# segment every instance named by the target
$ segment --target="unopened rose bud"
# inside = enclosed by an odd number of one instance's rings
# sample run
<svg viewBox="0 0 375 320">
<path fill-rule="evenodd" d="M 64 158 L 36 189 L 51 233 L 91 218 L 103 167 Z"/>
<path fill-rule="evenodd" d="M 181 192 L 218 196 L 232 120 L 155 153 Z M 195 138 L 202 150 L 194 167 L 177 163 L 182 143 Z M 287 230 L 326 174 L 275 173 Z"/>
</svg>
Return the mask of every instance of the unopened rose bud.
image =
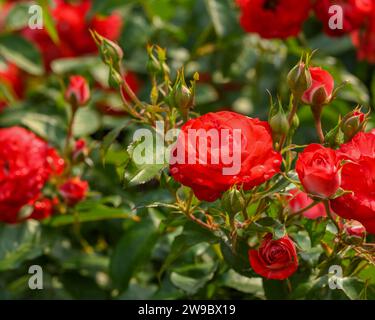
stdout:
<svg viewBox="0 0 375 320">
<path fill-rule="evenodd" d="M 342 120 L 341 125 L 341 129 L 344 134 L 345 141 L 348 141 L 352 139 L 358 132 L 363 131 L 364 131 L 367 121 L 366 114 L 362 113 L 359 109 L 355 109 L 355 110 L 347 114 Z"/>
<path fill-rule="evenodd" d="M 355 220 L 350 220 L 345 223 L 343 228 L 345 233 L 345 240 L 350 243 L 353 244 L 361 244 L 363 241 L 366 235 L 366 230 L 364 226 L 359 222 Z"/>
<path fill-rule="evenodd" d="M 273 137 L 276 138 L 284 134 L 287 134 L 289 130 L 289 124 L 288 119 L 280 103 L 279 102 L 279 106 L 275 108 L 271 106 L 271 110 L 269 118 L 269 124 L 272 130 Z"/>
<path fill-rule="evenodd" d="M 181 84 L 176 87 L 174 95 L 175 104 L 180 110 L 184 111 L 188 110 L 193 106 L 194 102 L 194 98 L 192 93 L 190 89 L 186 86 L 182 84 Z"/>
<path fill-rule="evenodd" d="M 289 87 L 294 95 L 298 97 L 301 97 L 304 92 L 310 87 L 312 82 L 311 75 L 304 63 L 300 62 L 296 66 L 292 68 L 290 72 L 288 73 L 287 80 Z"/>
<path fill-rule="evenodd" d="M 85 105 L 88 101 L 90 98 L 90 89 L 88 84 L 85 78 L 81 76 L 77 75 L 70 77 L 69 84 L 66 90 L 65 95 L 65 99 L 71 103 L 72 105 L 81 106 Z"/>
<path fill-rule="evenodd" d="M 234 187 L 224 193 L 222 197 L 221 202 L 223 209 L 232 216 L 241 211 L 244 207 L 245 203 L 240 191 L 235 187 Z"/>
<path fill-rule="evenodd" d="M 79 202 L 85 199 L 87 194 L 88 189 L 88 185 L 87 181 L 82 181 L 79 177 L 75 177 L 68 180 L 62 185 L 60 186 L 59 191 L 61 195 L 69 206 L 73 206 Z"/>
<path fill-rule="evenodd" d="M 303 102 L 312 106 L 321 106 L 330 102 L 331 101 L 334 87 L 334 80 L 330 73 L 324 70 L 319 67 L 310 67 L 309 70 L 312 79 L 312 83 L 310 87 L 303 93 L 302 100 Z"/>
</svg>

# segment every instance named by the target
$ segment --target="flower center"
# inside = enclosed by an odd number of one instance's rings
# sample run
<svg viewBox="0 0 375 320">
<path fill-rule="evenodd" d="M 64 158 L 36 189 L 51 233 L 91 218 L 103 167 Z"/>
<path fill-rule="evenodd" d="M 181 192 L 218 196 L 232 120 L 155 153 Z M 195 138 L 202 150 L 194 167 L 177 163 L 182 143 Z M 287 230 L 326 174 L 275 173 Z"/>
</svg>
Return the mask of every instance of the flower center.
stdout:
<svg viewBox="0 0 375 320">
<path fill-rule="evenodd" d="M 277 7 L 279 4 L 280 0 L 265 0 L 264 5 L 263 3 L 263 8 L 266 10 L 270 10 L 275 11 Z"/>
</svg>

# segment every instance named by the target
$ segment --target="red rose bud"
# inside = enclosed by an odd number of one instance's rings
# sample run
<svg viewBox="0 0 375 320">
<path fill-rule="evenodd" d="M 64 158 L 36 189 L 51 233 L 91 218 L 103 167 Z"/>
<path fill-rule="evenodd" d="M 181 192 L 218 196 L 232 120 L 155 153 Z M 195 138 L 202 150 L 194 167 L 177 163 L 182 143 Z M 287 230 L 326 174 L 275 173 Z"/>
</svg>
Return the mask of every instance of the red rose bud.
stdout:
<svg viewBox="0 0 375 320">
<path fill-rule="evenodd" d="M 329 198 L 335 194 L 339 187 L 341 179 L 340 174 L 340 161 L 333 149 L 326 148 L 318 144 L 310 144 L 303 152 L 299 154 L 296 164 L 296 170 L 300 180 L 305 190 L 308 194 L 322 198 Z"/>
<path fill-rule="evenodd" d="M 66 90 L 65 95 L 65 99 L 74 105 L 81 106 L 85 105 L 87 103 L 90 98 L 90 89 L 88 84 L 85 78 L 81 76 L 77 75 L 70 77 L 69 84 Z"/>
<path fill-rule="evenodd" d="M 249 250 L 248 254 L 249 256 L 250 264 L 254 271 L 261 276 L 270 279 L 283 280 L 295 273 L 298 267 L 298 261 L 296 249 L 294 243 L 287 235 L 282 238 L 273 241 L 272 234 L 271 234 L 267 234 L 263 240 L 258 250 Z"/>
<path fill-rule="evenodd" d="M 346 222 L 345 223 L 343 227 L 345 234 L 345 240 L 350 243 L 354 244 L 358 244 L 362 243 L 365 238 L 366 234 L 366 230 L 364 226 L 359 222 L 355 220 L 350 220 Z"/>
<path fill-rule="evenodd" d="M 246 32 L 257 33 L 264 38 L 287 38 L 291 36 L 296 36 L 300 33 L 303 23 L 308 18 L 311 7 L 311 1 L 307 0 L 284 0 L 280 1 L 270 0 L 257 1 L 251 0 L 237 0 L 237 2 L 240 7 L 242 14 L 240 20 L 241 25 Z"/>
<path fill-rule="evenodd" d="M 343 165 L 341 177 L 342 176 L 341 188 L 352 192 L 343 195 L 330 201 L 332 209 L 335 213 L 345 219 L 351 219 L 356 220 L 362 223 L 368 233 L 375 235 L 375 213 L 374 198 L 375 182 L 374 178 L 375 174 L 375 130 L 367 133 L 359 132 L 350 142 L 343 144 L 337 152 L 340 160 L 347 160 L 347 163 Z"/>
<path fill-rule="evenodd" d="M 50 147 L 46 142 L 38 137 L 32 132 L 20 127 L 0 128 L 0 220 L 9 223 L 13 223 L 18 222 L 18 214 L 22 207 L 34 202 L 40 197 L 42 189 L 53 174 L 58 173 L 63 162 L 55 150 Z"/>
<path fill-rule="evenodd" d="M 346 115 L 342 120 L 341 125 L 341 129 L 344 134 L 345 141 L 348 141 L 352 139 L 358 132 L 366 130 L 365 129 L 365 127 L 367 123 L 367 115 L 361 112 L 360 109 L 356 109 Z"/>
<path fill-rule="evenodd" d="M 297 212 L 309 206 L 313 203 L 313 200 L 305 193 L 296 188 L 289 191 L 290 194 L 288 206 L 289 210 L 292 214 Z M 323 203 L 318 203 L 309 209 L 308 209 L 303 212 L 303 216 L 309 219 L 315 219 L 326 216 L 326 211 Z"/>
<path fill-rule="evenodd" d="M 176 143 L 170 154 L 170 172 L 175 180 L 193 189 L 194 193 L 200 200 L 213 201 L 219 198 L 223 193 L 234 185 L 242 186 L 244 190 L 249 190 L 272 178 L 280 169 L 282 159 L 280 154 L 274 150 L 270 127 L 267 122 L 254 119 L 230 111 L 220 111 L 222 112 L 209 113 L 185 123 L 182 127 Z"/>
<path fill-rule="evenodd" d="M 39 200 L 34 203 L 33 208 L 34 208 L 32 214 L 27 218 L 31 219 L 40 220 L 45 219 L 49 217 L 53 214 L 54 208 L 58 203 L 58 199 L 56 198 L 52 199 L 44 198 L 46 199 Z"/>
<path fill-rule="evenodd" d="M 294 96 L 301 97 L 304 92 L 311 86 L 312 82 L 312 78 L 310 73 L 308 69 L 304 63 L 300 62 L 288 73 L 287 79 L 288 85 L 292 92 L 293 92 Z"/>
<path fill-rule="evenodd" d="M 73 160 L 84 159 L 88 154 L 88 149 L 86 143 L 87 142 L 83 139 L 76 140 L 73 152 Z"/>
<path fill-rule="evenodd" d="M 69 206 L 73 206 L 79 202 L 86 198 L 87 193 L 88 189 L 88 185 L 87 181 L 83 181 L 78 177 L 74 177 L 65 182 L 64 184 L 60 186 L 59 191 L 62 196 Z"/>
<path fill-rule="evenodd" d="M 310 87 L 305 91 L 302 97 L 302 101 L 307 104 L 314 106 L 321 106 L 330 102 L 332 98 L 332 95 L 334 87 L 334 80 L 330 73 L 324 70 L 319 67 L 310 67 L 309 69 L 312 79 L 312 83 Z"/>
</svg>

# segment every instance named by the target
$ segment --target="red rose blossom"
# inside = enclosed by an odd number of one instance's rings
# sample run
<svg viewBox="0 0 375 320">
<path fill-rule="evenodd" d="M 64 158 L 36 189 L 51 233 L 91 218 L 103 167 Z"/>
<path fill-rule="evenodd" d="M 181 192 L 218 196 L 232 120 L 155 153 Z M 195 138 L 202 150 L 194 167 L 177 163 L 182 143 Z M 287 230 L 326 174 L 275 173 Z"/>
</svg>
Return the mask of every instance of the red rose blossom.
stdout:
<svg viewBox="0 0 375 320">
<path fill-rule="evenodd" d="M 51 9 L 51 14 L 55 23 L 59 38 L 59 43 L 57 44 L 52 41 L 45 29 L 34 29 L 26 28 L 21 32 L 25 37 L 36 44 L 42 52 L 46 68 L 49 69 L 52 61 L 59 58 L 63 58 L 74 57 L 97 52 L 97 48 L 90 34 L 89 29 L 94 29 L 100 34 L 112 40 L 117 40 L 120 34 L 122 26 L 122 19 L 116 12 L 108 16 L 101 16 L 95 15 L 90 18 L 88 14 L 92 5 L 92 0 L 82 0 L 73 2 L 69 2 L 64 0 L 55 0 L 54 5 Z"/>
<path fill-rule="evenodd" d="M 375 64 L 375 3 L 373 3 L 372 13 L 368 22 L 365 27 L 359 30 L 352 33 L 352 40 L 354 44 L 357 48 L 357 55 L 359 60 L 365 60 L 371 63 Z"/>
<path fill-rule="evenodd" d="M 72 101 L 70 102 L 75 103 L 79 106 L 81 106 L 85 105 L 88 101 L 90 97 L 90 89 L 88 84 L 85 78 L 79 75 L 75 75 L 70 77 L 68 86 L 65 92 L 65 99 L 68 101 Z"/>
<path fill-rule="evenodd" d="M 298 269 L 298 261 L 296 249 L 294 243 L 287 235 L 282 238 L 275 240 L 272 239 L 272 234 L 267 234 L 264 239 L 258 250 L 248 250 L 249 258 L 251 266 L 255 272 L 263 277 L 270 279 L 282 280 L 291 276 Z"/>
<path fill-rule="evenodd" d="M 334 195 L 340 186 L 340 162 L 334 150 L 322 146 L 318 144 L 311 144 L 301 153 L 299 155 L 296 164 L 296 170 L 300 180 L 306 192 L 313 195 L 323 198 L 328 198 Z"/>
<path fill-rule="evenodd" d="M 304 22 L 308 17 L 311 6 L 310 0 L 237 0 L 237 2 L 240 7 L 242 14 L 241 13 L 240 24 L 246 32 L 257 33 L 264 38 L 285 38 L 298 35 Z"/>
<path fill-rule="evenodd" d="M 181 150 L 183 160 L 170 164 L 170 172 L 175 179 L 184 185 L 191 187 L 198 198 L 202 200 L 213 201 L 219 198 L 221 194 L 235 184 L 244 186 L 245 191 L 263 183 L 279 172 L 282 159 L 280 154 L 273 149 L 273 145 L 270 128 L 268 123 L 232 112 L 227 111 L 213 112 L 188 121 L 182 128 L 175 147 L 171 153 L 171 158 L 176 156 Z M 201 140 L 189 138 L 189 131 L 199 130 L 208 135 L 209 131 L 217 132 L 218 136 L 225 134 L 220 139 L 218 146 L 214 146 L 211 137 L 203 141 L 207 143 L 207 150 L 200 150 L 204 145 Z M 237 174 L 224 174 L 223 170 L 233 167 L 235 159 L 239 159 Z M 224 163 L 222 153 L 225 148 L 233 158 L 233 163 Z M 234 141 L 234 131 L 240 131 L 239 141 Z M 207 151 L 207 161 L 200 161 Z M 191 156 L 194 163 L 188 163 Z M 242 146 L 236 146 L 236 142 Z"/>
<path fill-rule="evenodd" d="M 313 200 L 305 193 L 296 188 L 289 191 L 291 195 L 289 198 L 288 206 L 291 213 L 295 213 L 307 207 L 313 203 Z M 326 211 L 323 203 L 319 203 L 311 208 L 303 212 L 303 216 L 309 219 L 316 219 L 320 217 L 326 217 Z"/>
<path fill-rule="evenodd" d="M 348 33 L 358 29 L 365 23 L 371 12 L 372 0 L 320 0 L 315 2 L 314 10 L 316 15 L 318 19 L 322 21 L 325 33 L 331 36 L 341 36 Z M 329 12 L 330 7 L 334 5 L 339 5 L 343 10 L 343 29 L 334 29 L 330 28 L 329 22 L 331 18 L 335 14 Z"/>
<path fill-rule="evenodd" d="M 350 236 L 362 238 L 365 236 L 366 232 L 366 230 L 364 226 L 359 222 L 355 220 L 350 220 L 346 221 L 343 227 L 346 234 Z"/>
<path fill-rule="evenodd" d="M 6 86 L 9 90 L 12 95 L 16 98 L 22 98 L 24 91 L 24 83 L 22 73 L 21 71 L 15 64 L 6 62 L 4 63 L 0 61 L 0 83 Z M 7 104 L 6 100 L 0 95 L 0 112 Z"/>
<path fill-rule="evenodd" d="M 73 206 L 84 199 L 85 199 L 88 189 L 88 183 L 89 182 L 81 180 L 79 177 L 75 177 L 68 180 L 62 185 L 60 186 L 59 191 L 62 196 L 68 204 L 68 205 Z"/>
<path fill-rule="evenodd" d="M 307 104 L 314 105 L 322 105 L 329 102 L 331 100 L 334 87 L 334 80 L 332 76 L 331 76 L 329 72 L 324 70 L 319 67 L 310 67 L 309 70 L 311 75 L 312 81 L 310 88 L 305 91 L 302 97 L 303 102 Z"/>
<path fill-rule="evenodd" d="M 365 227 L 368 233 L 375 234 L 375 136 L 374 132 L 366 133 L 360 132 L 349 142 L 341 146 L 338 152 L 341 159 L 350 161 L 343 166 L 342 173 L 342 180 L 341 187 L 345 190 L 352 191 L 352 193 L 346 194 L 340 197 L 330 201 L 333 211 L 338 215 L 346 219 L 352 219 L 361 222 Z"/>
<path fill-rule="evenodd" d="M 0 128 L 0 221 L 14 223 L 19 221 L 17 216 L 21 208 L 27 204 L 31 204 L 40 197 L 41 191 L 51 174 L 55 173 L 56 167 L 60 168 L 63 164 L 63 160 L 57 156 L 56 151 L 48 146 L 46 142 L 39 138 L 33 133 L 21 127 Z"/>
</svg>

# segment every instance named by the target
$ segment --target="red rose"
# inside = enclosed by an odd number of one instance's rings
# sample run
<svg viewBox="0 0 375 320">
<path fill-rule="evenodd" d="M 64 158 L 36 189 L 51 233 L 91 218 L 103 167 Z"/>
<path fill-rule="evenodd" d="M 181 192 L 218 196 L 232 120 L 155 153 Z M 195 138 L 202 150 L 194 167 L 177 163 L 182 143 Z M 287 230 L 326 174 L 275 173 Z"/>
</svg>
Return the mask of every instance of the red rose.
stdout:
<svg viewBox="0 0 375 320">
<path fill-rule="evenodd" d="M 4 63 L 0 62 L 0 83 L 4 85 L 9 89 L 11 94 L 16 98 L 22 98 L 24 91 L 24 85 L 22 73 L 20 69 L 15 65 L 11 63 Z M 7 101 L 1 97 L 0 93 L 0 111 L 7 105 Z"/>
<path fill-rule="evenodd" d="M 88 185 L 87 181 L 83 181 L 78 177 L 74 177 L 65 182 L 64 184 L 60 186 L 59 191 L 62 196 L 64 199 L 68 204 L 68 205 L 73 206 L 79 202 L 86 198 L 87 193 L 88 189 Z"/>
<path fill-rule="evenodd" d="M 341 36 L 345 34 L 349 33 L 361 27 L 369 16 L 371 12 L 372 0 L 320 0 L 315 2 L 315 8 L 314 6 L 315 13 L 318 19 L 322 21 L 324 28 L 325 33 L 331 36 Z M 330 28 L 329 22 L 331 18 L 336 13 L 330 13 L 329 10 L 332 5 L 339 5 L 343 10 L 343 29 L 334 29 Z M 334 22 L 337 23 L 336 19 L 333 18 Z"/>
<path fill-rule="evenodd" d="M 323 198 L 329 198 L 335 194 L 340 185 L 340 162 L 335 151 L 329 148 L 326 148 L 318 144 L 310 144 L 303 152 L 299 154 L 296 164 L 296 170 L 300 180 L 306 192 L 313 195 Z"/>
<path fill-rule="evenodd" d="M 330 201 L 333 211 L 338 215 L 346 219 L 352 219 L 361 222 L 369 233 L 375 234 L 375 144 L 375 133 L 366 133 L 360 132 L 349 142 L 341 146 L 339 150 L 339 156 L 343 159 L 351 161 L 344 165 L 342 171 L 342 181 L 341 186 L 344 190 L 348 190 L 353 192 Z"/>
<path fill-rule="evenodd" d="M 236 0 L 242 12 L 240 23 L 245 31 L 253 33 L 257 33 L 264 38 L 285 38 L 298 35 L 304 22 L 308 17 L 311 6 L 310 0 Z"/>
<path fill-rule="evenodd" d="M 111 40 L 117 40 L 120 34 L 122 26 L 122 21 L 119 15 L 114 13 L 108 16 L 99 16 L 95 15 L 89 19 L 88 14 L 92 5 L 92 0 L 84 0 L 76 1 L 72 3 L 64 0 L 55 0 L 53 9 L 51 7 L 51 14 L 55 23 L 59 38 L 59 44 L 55 44 L 49 36 L 45 29 L 37 29 L 33 30 L 29 28 L 22 29 L 22 34 L 37 45 L 42 52 L 46 68 L 50 69 L 50 63 L 54 60 L 60 58 L 74 57 L 97 52 L 96 46 L 90 34 L 89 29 L 95 29 Z"/>
<path fill-rule="evenodd" d="M 313 200 L 305 193 L 296 188 L 289 191 L 290 192 L 292 196 L 288 198 L 290 199 L 288 205 L 289 209 L 291 213 L 295 213 L 307 207 L 313 203 Z M 320 217 L 325 217 L 326 215 L 326 211 L 324 205 L 325 204 L 319 203 L 317 204 L 311 208 L 303 212 L 303 214 L 306 218 L 311 219 L 316 219 Z"/>
<path fill-rule="evenodd" d="M 249 258 L 251 266 L 255 272 L 263 277 L 270 279 L 282 280 L 291 276 L 298 268 L 298 260 L 295 246 L 292 240 L 287 235 L 277 240 L 272 240 L 272 234 L 267 234 L 258 250 L 248 250 Z"/>
<path fill-rule="evenodd" d="M 309 70 L 311 75 L 312 81 L 310 88 L 305 91 L 302 97 L 303 102 L 307 104 L 314 105 L 322 105 L 327 103 L 331 100 L 334 87 L 334 80 L 330 73 L 324 70 L 319 67 L 310 67 Z"/>
<path fill-rule="evenodd" d="M 375 63 L 375 4 L 373 4 L 372 14 L 366 26 L 363 30 L 359 30 L 352 33 L 352 39 L 354 44 L 357 48 L 357 55 L 359 60 L 365 60 L 371 63 Z"/>
<path fill-rule="evenodd" d="M 235 184 L 243 185 L 244 189 L 248 190 L 272 178 L 272 176 L 279 172 L 282 159 L 280 154 L 273 149 L 270 127 L 268 123 L 232 112 L 226 111 L 207 114 L 195 119 L 189 120 L 182 128 L 176 144 L 171 153 L 170 172 L 175 179 L 183 184 L 192 188 L 196 196 L 202 200 L 213 201 L 219 198 L 221 194 Z M 207 134 L 205 139 L 195 139 L 194 132 Z M 213 133 L 212 138 L 209 133 Z"/>
<path fill-rule="evenodd" d="M 32 214 L 27 218 L 31 219 L 40 220 L 45 219 L 49 217 L 53 214 L 54 207 L 58 202 L 57 198 L 53 199 L 50 199 L 47 198 L 36 201 L 33 205 L 34 208 Z"/>
<path fill-rule="evenodd" d="M 39 138 L 31 132 L 25 129 L 18 127 L 0 129 L 0 221 L 14 223 L 19 221 L 17 216 L 21 208 L 27 204 L 31 204 L 40 197 L 41 191 L 50 176 L 54 171 L 51 164 L 60 163 L 56 158 L 56 152 L 51 152 L 51 149 L 46 142 Z"/>
<path fill-rule="evenodd" d="M 81 76 L 77 75 L 70 77 L 69 83 L 65 93 L 65 99 L 73 103 L 77 103 L 78 106 L 82 106 L 86 104 L 88 101 L 90 97 L 90 89 L 88 84 L 85 78 Z"/>
</svg>

